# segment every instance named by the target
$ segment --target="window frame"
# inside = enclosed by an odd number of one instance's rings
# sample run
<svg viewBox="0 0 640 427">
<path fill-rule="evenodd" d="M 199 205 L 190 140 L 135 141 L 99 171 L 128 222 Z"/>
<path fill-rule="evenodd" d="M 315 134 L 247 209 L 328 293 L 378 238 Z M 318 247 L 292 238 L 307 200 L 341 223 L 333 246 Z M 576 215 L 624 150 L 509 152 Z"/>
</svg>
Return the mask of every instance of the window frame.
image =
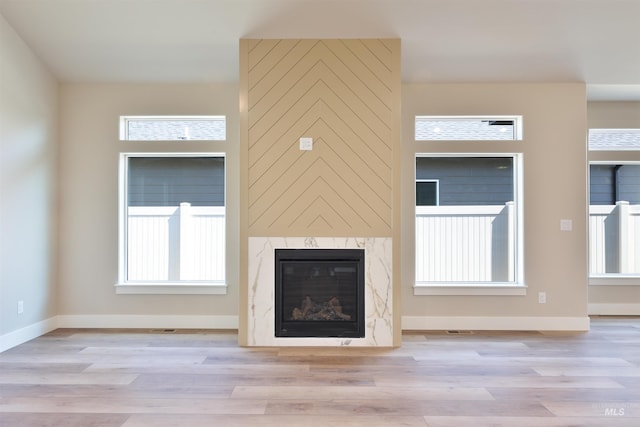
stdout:
<svg viewBox="0 0 640 427">
<path fill-rule="evenodd" d="M 227 183 L 228 179 L 227 168 L 227 154 L 222 152 L 121 152 L 119 157 L 118 204 L 118 280 L 115 286 L 117 294 L 216 294 L 221 295 L 227 293 L 226 273 L 223 281 L 196 281 L 192 280 L 170 281 L 131 281 L 127 280 L 128 261 L 128 159 L 136 157 L 159 157 L 174 158 L 185 157 L 189 158 L 204 157 L 215 157 L 224 159 L 225 186 L 224 193 L 224 208 L 225 234 L 225 257 L 226 259 L 227 235 Z"/>
<path fill-rule="evenodd" d="M 597 127 L 599 128 L 589 128 L 587 142 L 588 157 L 587 168 L 592 164 L 640 164 L 640 150 L 634 147 L 605 147 L 594 148 L 591 144 L 590 138 L 592 134 L 605 133 L 640 133 L 640 128 L 622 128 L 620 127 L 608 128 Z M 640 286 L 640 278 L 635 276 L 615 274 L 591 275 L 591 264 L 588 265 L 589 285 L 598 286 Z M 588 209 L 590 209 L 590 172 L 588 176 L 588 184 L 587 191 Z M 588 228 L 588 245 L 591 245 L 591 230 Z"/>
<path fill-rule="evenodd" d="M 414 278 L 414 295 L 526 295 L 527 289 L 524 278 L 524 233 L 523 176 L 524 154 L 517 152 L 427 152 L 421 151 L 414 154 L 414 186 L 413 193 L 415 197 L 416 169 L 416 160 L 420 157 L 441 157 L 445 158 L 458 157 L 462 158 L 493 157 L 507 157 L 513 160 L 513 175 L 514 207 L 515 211 L 514 224 L 515 241 L 511 242 L 514 252 L 514 280 L 507 282 L 478 282 L 474 281 L 464 282 L 418 282 Z M 414 225 L 419 207 L 414 198 L 413 202 L 414 210 Z M 414 271 L 417 266 L 417 246 L 414 246 Z M 414 229 L 414 238 L 417 233 Z"/>
</svg>

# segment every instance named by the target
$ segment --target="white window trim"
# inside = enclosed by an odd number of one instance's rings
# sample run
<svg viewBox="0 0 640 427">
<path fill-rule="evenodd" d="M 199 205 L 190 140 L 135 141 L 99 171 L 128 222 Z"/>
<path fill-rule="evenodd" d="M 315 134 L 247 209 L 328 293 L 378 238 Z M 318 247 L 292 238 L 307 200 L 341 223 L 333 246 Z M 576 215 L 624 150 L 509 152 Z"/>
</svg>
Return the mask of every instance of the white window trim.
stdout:
<svg viewBox="0 0 640 427">
<path fill-rule="evenodd" d="M 416 296 L 426 295 L 459 296 L 489 295 L 498 296 L 523 296 L 527 294 L 527 288 L 524 278 L 524 204 L 523 191 L 524 185 L 523 178 L 524 154 L 511 152 L 485 153 L 429 153 L 421 152 L 415 154 L 415 157 L 459 157 L 463 158 L 474 157 L 512 157 L 514 164 L 514 203 L 517 208 L 516 212 L 515 273 L 515 282 L 415 282 L 413 289 Z M 414 222 L 417 208 L 414 201 Z"/>
<path fill-rule="evenodd" d="M 211 281 L 156 282 L 154 281 L 142 282 L 126 281 L 127 265 L 127 215 L 126 211 L 127 201 L 127 160 L 132 157 L 221 157 L 225 159 L 225 175 L 226 173 L 226 153 L 196 152 L 133 152 L 131 153 L 120 153 L 119 168 L 119 195 L 118 216 L 119 220 L 118 231 L 118 282 L 114 285 L 116 294 L 210 294 L 223 295 L 227 293 L 227 282 Z M 227 198 L 225 193 L 225 218 L 226 216 L 226 202 Z"/>
<path fill-rule="evenodd" d="M 522 284 L 491 282 L 487 284 L 483 283 L 462 283 L 448 282 L 444 283 L 431 282 L 427 283 L 416 283 L 414 287 L 414 295 L 419 296 L 429 295 L 436 296 L 480 296 L 485 295 L 492 296 L 523 296 L 527 294 L 527 286 Z"/>
<path fill-rule="evenodd" d="M 618 274 L 609 274 L 605 275 L 591 275 L 589 278 L 589 285 L 594 286 L 640 286 L 640 275 Z"/>
<path fill-rule="evenodd" d="M 195 282 L 173 283 L 175 282 L 159 283 L 147 282 L 149 283 L 116 283 L 115 288 L 117 294 L 154 294 L 187 295 L 195 294 L 224 295 L 227 293 L 227 284 L 223 282 L 209 282 L 203 283 Z"/>
</svg>

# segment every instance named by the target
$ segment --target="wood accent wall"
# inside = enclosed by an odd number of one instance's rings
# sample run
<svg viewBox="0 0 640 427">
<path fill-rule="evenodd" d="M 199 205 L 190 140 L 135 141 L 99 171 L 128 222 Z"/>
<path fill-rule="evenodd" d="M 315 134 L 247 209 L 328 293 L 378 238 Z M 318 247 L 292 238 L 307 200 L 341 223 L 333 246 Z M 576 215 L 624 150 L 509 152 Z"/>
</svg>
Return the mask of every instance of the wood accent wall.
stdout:
<svg viewBox="0 0 640 427">
<path fill-rule="evenodd" d="M 240 43 L 240 92 L 243 183 L 243 220 L 247 236 L 337 236 L 384 237 L 393 235 L 394 213 L 394 184 L 395 166 L 400 144 L 400 41 L 395 39 L 242 39 Z M 301 151 L 298 144 L 301 137 L 313 137 L 313 151 Z"/>
</svg>

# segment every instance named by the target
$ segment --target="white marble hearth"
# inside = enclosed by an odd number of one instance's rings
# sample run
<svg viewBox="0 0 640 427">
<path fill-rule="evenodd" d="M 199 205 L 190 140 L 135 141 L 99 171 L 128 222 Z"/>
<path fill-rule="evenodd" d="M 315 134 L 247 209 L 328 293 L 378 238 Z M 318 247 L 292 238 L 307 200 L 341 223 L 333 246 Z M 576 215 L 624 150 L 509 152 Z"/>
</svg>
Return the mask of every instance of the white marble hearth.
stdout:
<svg viewBox="0 0 640 427">
<path fill-rule="evenodd" d="M 247 334 L 249 346 L 374 346 L 393 347 L 393 328 L 392 305 L 393 286 L 392 281 L 392 238 L 369 238 L 291 237 L 287 238 L 275 237 L 249 237 L 248 267 L 249 279 L 248 302 L 248 319 Z M 275 249 L 303 249 L 305 248 L 336 249 L 365 249 L 365 317 L 366 329 L 364 338 L 309 338 L 275 337 L 275 316 L 274 309 L 275 281 Z"/>
</svg>

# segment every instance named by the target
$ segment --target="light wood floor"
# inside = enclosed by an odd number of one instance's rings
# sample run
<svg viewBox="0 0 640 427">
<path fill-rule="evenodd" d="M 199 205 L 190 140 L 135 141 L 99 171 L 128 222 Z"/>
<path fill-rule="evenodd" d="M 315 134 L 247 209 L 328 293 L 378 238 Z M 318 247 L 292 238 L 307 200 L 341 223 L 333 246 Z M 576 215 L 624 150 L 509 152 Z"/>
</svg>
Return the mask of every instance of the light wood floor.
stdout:
<svg viewBox="0 0 640 427">
<path fill-rule="evenodd" d="M 559 334 L 486 332 L 454 334 L 442 332 L 404 334 L 401 349 L 316 348 L 239 348 L 235 332 L 199 331 L 144 331 L 58 330 L 0 354 L 0 426 L 128 427 L 149 426 L 281 426 L 498 426 L 640 426 L 640 319 L 594 318 L 590 333 Z"/>
</svg>

